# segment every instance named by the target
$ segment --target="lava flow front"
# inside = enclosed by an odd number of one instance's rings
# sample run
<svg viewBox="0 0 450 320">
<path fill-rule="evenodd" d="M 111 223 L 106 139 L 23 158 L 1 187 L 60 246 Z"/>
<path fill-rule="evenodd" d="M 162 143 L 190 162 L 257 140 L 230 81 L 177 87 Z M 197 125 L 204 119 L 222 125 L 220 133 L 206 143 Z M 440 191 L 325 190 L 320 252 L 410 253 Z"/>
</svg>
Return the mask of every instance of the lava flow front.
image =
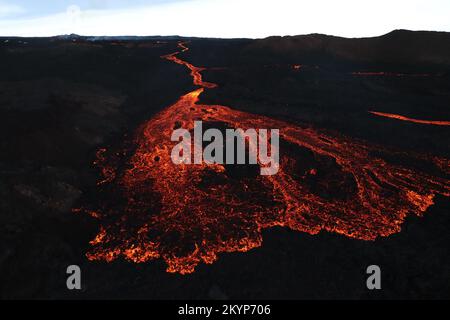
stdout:
<svg viewBox="0 0 450 320">
<path fill-rule="evenodd" d="M 283 121 L 239 111 L 224 106 L 198 104 L 199 97 L 203 91 L 217 86 L 202 80 L 201 69 L 179 59 L 180 53 L 189 49 L 180 42 L 181 51 L 162 57 L 189 68 L 197 89 L 181 97 L 178 101 L 143 124 L 134 135 L 133 140 L 117 148 L 98 151 L 96 163 L 102 170 L 103 176 L 99 184 L 100 205 L 89 212 L 100 221 L 101 228 L 97 236 L 91 242 L 92 247 L 86 256 L 91 260 L 111 261 L 120 257 L 137 263 L 159 258 L 166 260 L 168 272 L 193 273 L 198 263 L 213 263 L 221 252 L 247 251 L 262 244 L 262 229 L 281 226 L 312 234 L 325 230 L 361 240 L 372 240 L 398 232 L 407 214 L 421 215 L 432 205 L 436 194 L 450 196 L 448 159 L 407 154 L 346 137 L 336 133 L 330 134 L 311 128 L 305 128 Z M 275 128 L 280 130 L 280 170 L 274 176 L 260 176 L 258 165 L 229 165 L 209 164 L 175 165 L 171 160 L 171 151 L 176 142 L 171 141 L 172 131 L 177 128 L 192 129 L 195 120 L 202 120 L 204 125 L 220 129 L 231 128 Z M 423 173 L 410 166 L 411 160 L 392 163 L 388 160 L 399 154 L 402 159 L 419 159 L 428 163 L 434 169 Z"/>
</svg>

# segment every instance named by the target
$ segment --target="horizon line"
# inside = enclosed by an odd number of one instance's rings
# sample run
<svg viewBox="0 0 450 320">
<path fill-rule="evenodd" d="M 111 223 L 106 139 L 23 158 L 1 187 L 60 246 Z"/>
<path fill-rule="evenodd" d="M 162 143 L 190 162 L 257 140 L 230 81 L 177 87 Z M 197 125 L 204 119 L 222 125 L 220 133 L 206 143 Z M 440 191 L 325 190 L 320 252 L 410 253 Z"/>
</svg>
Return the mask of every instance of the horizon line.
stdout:
<svg viewBox="0 0 450 320">
<path fill-rule="evenodd" d="M 114 35 L 89 35 L 73 33 L 67 34 L 58 34 L 46 36 L 30 36 L 10 35 L 4 36 L 0 35 L 0 39 L 11 38 L 22 38 L 24 39 L 29 38 L 38 39 L 71 37 L 88 38 L 123 38 L 127 37 L 134 38 L 179 38 L 212 39 L 235 40 L 258 40 L 276 37 L 283 38 L 288 37 L 311 36 L 315 35 L 347 39 L 362 39 L 379 38 L 390 34 L 396 32 L 428 33 L 443 33 L 450 34 L 450 31 L 434 30 L 415 30 L 398 28 L 380 35 L 356 37 L 348 37 L 330 34 L 320 33 L 307 33 L 303 34 L 281 35 L 272 35 L 265 37 L 258 38 L 246 37 L 217 37 L 199 36 L 173 35 L 134 35 L 130 34 Z"/>
</svg>

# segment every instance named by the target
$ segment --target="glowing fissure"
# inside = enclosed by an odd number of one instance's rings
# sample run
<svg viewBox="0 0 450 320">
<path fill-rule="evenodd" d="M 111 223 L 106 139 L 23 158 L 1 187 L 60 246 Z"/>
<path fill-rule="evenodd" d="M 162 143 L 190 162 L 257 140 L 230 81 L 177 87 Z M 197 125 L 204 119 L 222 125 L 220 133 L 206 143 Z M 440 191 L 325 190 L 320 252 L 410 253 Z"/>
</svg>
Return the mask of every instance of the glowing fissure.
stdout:
<svg viewBox="0 0 450 320">
<path fill-rule="evenodd" d="M 352 75 L 357 76 L 377 76 L 396 77 L 428 77 L 433 76 L 433 74 L 427 73 L 410 74 L 406 73 L 383 72 L 352 72 Z"/>
<path fill-rule="evenodd" d="M 421 124 L 433 125 L 444 126 L 448 126 L 450 125 L 450 121 L 429 120 L 423 120 L 411 118 L 403 116 L 396 114 L 386 113 L 373 111 L 369 111 L 369 113 L 382 117 L 384 117 L 399 120 L 404 121 Z"/>
<path fill-rule="evenodd" d="M 183 96 L 174 104 L 147 121 L 137 130 L 131 143 L 115 148 L 98 150 L 96 163 L 103 175 L 99 182 L 100 204 L 88 212 L 99 220 L 101 228 L 86 256 L 91 260 L 111 261 L 120 257 L 138 263 L 160 258 L 168 264 L 167 271 L 185 274 L 193 272 L 200 263 L 213 263 L 221 252 L 247 251 L 262 244 L 261 229 L 279 226 L 313 234 L 324 230 L 363 240 L 372 240 L 398 232 L 407 214 L 421 215 L 432 205 L 435 194 L 450 195 L 448 159 L 415 155 L 435 166 L 440 173 L 436 175 L 420 172 L 406 166 L 388 163 L 380 154 L 393 154 L 389 149 L 333 133 L 327 133 L 311 128 L 303 128 L 288 122 L 235 110 L 225 106 L 198 104 L 199 96 L 205 89 L 214 88 L 215 84 L 203 81 L 200 69 L 179 58 L 179 54 L 188 50 L 184 43 L 179 43 L 181 51 L 163 57 L 168 60 L 187 67 L 191 72 L 194 82 L 199 88 Z M 280 128 L 280 165 L 278 173 L 272 176 L 259 176 L 252 166 L 230 166 L 218 164 L 176 165 L 171 161 L 171 151 L 176 142 L 171 142 L 171 134 L 176 127 L 192 129 L 196 119 L 223 128 Z"/>
</svg>

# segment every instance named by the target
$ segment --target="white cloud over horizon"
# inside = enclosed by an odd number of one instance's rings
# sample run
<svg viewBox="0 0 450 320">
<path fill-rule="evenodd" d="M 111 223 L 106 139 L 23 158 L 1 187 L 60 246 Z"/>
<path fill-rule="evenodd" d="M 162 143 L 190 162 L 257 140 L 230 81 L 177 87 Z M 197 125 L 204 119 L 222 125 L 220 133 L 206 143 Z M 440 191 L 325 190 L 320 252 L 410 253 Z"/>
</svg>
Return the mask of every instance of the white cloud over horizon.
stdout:
<svg viewBox="0 0 450 320">
<path fill-rule="evenodd" d="M 259 38 L 275 35 L 289 35 L 315 33 L 321 33 L 349 37 L 365 37 L 382 35 L 395 29 L 450 31 L 450 0 L 401 0 L 395 1 L 381 0 L 375 1 L 350 0 L 334 1 L 322 0 L 310 1 L 280 0 L 276 1 L 260 0 L 192 0 L 180 1 L 160 2 L 132 7 L 108 9 L 91 9 L 83 10 L 75 2 L 63 12 L 29 18 L 13 19 L 0 19 L 0 32 L 0 36 L 50 36 L 73 33 L 92 36 L 111 35 L 171 35 L 234 38 L 240 37 Z M 0 2 L 0 17 L 3 8 L 8 8 L 7 3 Z"/>
</svg>

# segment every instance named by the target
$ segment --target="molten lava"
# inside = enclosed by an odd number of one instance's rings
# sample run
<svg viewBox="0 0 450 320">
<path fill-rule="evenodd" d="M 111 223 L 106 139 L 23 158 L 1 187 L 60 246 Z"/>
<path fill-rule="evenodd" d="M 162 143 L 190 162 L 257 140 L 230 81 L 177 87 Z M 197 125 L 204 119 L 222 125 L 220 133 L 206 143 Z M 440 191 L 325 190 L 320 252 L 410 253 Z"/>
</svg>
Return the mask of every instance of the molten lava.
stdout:
<svg viewBox="0 0 450 320">
<path fill-rule="evenodd" d="M 448 126 L 450 125 L 450 121 L 430 120 L 422 120 L 418 119 L 410 118 L 396 114 L 377 112 L 373 111 L 369 111 L 370 113 L 381 117 L 385 117 L 393 119 L 421 124 L 435 125 L 442 126 Z"/>
<path fill-rule="evenodd" d="M 375 76 L 395 77 L 429 77 L 433 75 L 428 73 L 412 74 L 404 73 L 384 72 L 352 72 L 352 75 L 357 76 L 368 76 L 366 77 Z"/>
<path fill-rule="evenodd" d="M 91 215 L 99 219 L 101 227 L 99 233 L 91 242 L 92 247 L 86 256 L 91 260 L 111 261 L 120 257 L 139 263 L 160 258 L 167 262 L 167 271 L 185 274 L 193 272 L 200 263 L 213 263 L 221 252 L 247 251 L 262 244 L 262 229 L 281 226 L 315 235 L 324 230 L 363 240 L 372 240 L 399 232 L 405 217 L 410 213 L 421 215 L 432 205 L 435 194 L 450 195 L 448 160 L 435 157 L 426 158 L 435 169 L 432 174 L 417 171 L 405 165 L 393 164 L 382 158 L 381 154 L 389 154 L 390 150 L 337 134 L 326 133 L 312 128 L 303 128 L 288 122 L 235 110 L 225 106 L 199 104 L 199 97 L 205 89 L 214 88 L 215 84 L 202 81 L 201 69 L 181 60 L 178 55 L 189 49 L 180 42 L 181 51 L 163 57 L 168 60 L 185 66 L 190 70 L 194 82 L 199 88 L 183 96 L 174 104 L 147 121 L 137 130 L 132 141 L 116 149 L 101 149 L 97 154 L 96 164 L 100 167 L 103 175 L 99 183 L 100 205 L 91 211 Z M 200 120 L 216 128 L 280 128 L 280 171 L 274 176 L 262 176 L 251 166 L 207 164 L 176 165 L 171 162 L 171 149 L 177 143 L 170 140 L 174 128 L 193 129 L 194 120 Z"/>
</svg>

